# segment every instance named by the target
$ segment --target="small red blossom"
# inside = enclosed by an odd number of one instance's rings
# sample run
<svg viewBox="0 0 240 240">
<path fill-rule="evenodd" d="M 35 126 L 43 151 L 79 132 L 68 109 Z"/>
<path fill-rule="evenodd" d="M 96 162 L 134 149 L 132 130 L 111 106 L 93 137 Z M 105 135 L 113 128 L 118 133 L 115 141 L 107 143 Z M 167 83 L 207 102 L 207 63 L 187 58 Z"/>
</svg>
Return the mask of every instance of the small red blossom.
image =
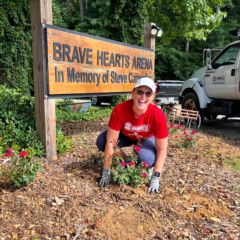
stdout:
<svg viewBox="0 0 240 240">
<path fill-rule="evenodd" d="M 8 152 L 12 154 L 13 150 L 12 148 L 8 148 L 7 151 Z"/>
<path fill-rule="evenodd" d="M 5 157 L 10 157 L 11 155 L 11 153 L 10 152 L 6 152 L 5 155 Z"/>
<path fill-rule="evenodd" d="M 175 136 L 176 140 L 179 136 L 177 135 Z"/>
<path fill-rule="evenodd" d="M 145 162 L 142 163 L 143 167 L 147 169 L 148 168 L 148 164 Z"/>
<path fill-rule="evenodd" d="M 191 141 L 193 139 L 189 137 L 189 138 L 186 139 L 189 141 Z"/>
<path fill-rule="evenodd" d="M 135 147 L 134 145 L 134 150 L 137 152 L 141 151 L 140 150 L 140 146 L 136 145 Z"/>
<path fill-rule="evenodd" d="M 196 130 L 192 130 L 191 134 L 193 135 L 197 133 L 197 131 Z"/>
<path fill-rule="evenodd" d="M 13 149 L 12 148 L 8 148 L 6 154 L 5 152 L 5 157 L 10 157 L 12 155 Z"/>
<path fill-rule="evenodd" d="M 24 158 L 27 154 L 27 152 L 26 151 L 22 151 L 19 156 L 21 157 L 19 158 Z"/>
<path fill-rule="evenodd" d="M 126 165 L 126 162 L 122 162 L 119 164 L 123 167 L 127 166 Z"/>
<path fill-rule="evenodd" d="M 185 129 L 183 134 L 186 135 L 187 135 L 187 130 Z"/>
<path fill-rule="evenodd" d="M 129 162 L 128 163 L 129 166 L 134 166 L 136 164 L 132 161 L 131 161 Z"/>
<path fill-rule="evenodd" d="M 180 129 L 184 126 L 182 124 L 178 124 L 177 127 L 179 129 Z"/>
<path fill-rule="evenodd" d="M 145 172 L 143 174 L 142 172 L 142 177 L 145 178 L 149 175 Z"/>
</svg>

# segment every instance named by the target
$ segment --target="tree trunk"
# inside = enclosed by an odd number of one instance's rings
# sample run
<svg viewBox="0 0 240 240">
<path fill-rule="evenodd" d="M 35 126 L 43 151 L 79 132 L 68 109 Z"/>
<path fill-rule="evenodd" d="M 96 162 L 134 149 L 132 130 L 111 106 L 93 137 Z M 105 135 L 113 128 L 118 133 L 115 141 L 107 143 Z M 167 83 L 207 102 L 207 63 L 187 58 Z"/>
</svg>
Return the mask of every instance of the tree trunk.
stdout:
<svg viewBox="0 0 240 240">
<path fill-rule="evenodd" d="M 71 16 L 72 14 L 72 7 L 71 0 L 67 0 L 66 4 L 67 2 L 67 8 L 68 16 Z"/>
<path fill-rule="evenodd" d="M 187 40 L 185 44 L 185 52 L 189 53 L 187 52 L 189 52 L 189 48 L 190 42 Z"/>
<path fill-rule="evenodd" d="M 81 21 L 83 21 L 84 15 L 84 5 L 83 0 L 79 0 L 80 16 Z"/>
</svg>

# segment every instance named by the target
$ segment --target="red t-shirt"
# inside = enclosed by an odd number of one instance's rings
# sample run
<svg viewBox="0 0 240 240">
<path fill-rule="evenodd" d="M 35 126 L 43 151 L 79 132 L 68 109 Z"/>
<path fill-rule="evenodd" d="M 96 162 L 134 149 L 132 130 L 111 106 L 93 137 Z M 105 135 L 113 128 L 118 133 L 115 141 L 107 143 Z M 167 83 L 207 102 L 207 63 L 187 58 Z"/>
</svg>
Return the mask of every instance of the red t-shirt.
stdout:
<svg viewBox="0 0 240 240">
<path fill-rule="evenodd" d="M 153 136 L 160 139 L 164 138 L 168 136 L 168 130 L 165 116 L 161 109 L 159 109 L 157 105 L 149 104 L 147 111 L 138 119 L 134 118 L 133 105 L 133 100 L 128 100 L 116 106 L 113 110 L 110 118 L 109 125 L 110 128 L 117 131 L 121 131 L 122 133 L 133 141 L 141 139 L 145 139 Z"/>
</svg>

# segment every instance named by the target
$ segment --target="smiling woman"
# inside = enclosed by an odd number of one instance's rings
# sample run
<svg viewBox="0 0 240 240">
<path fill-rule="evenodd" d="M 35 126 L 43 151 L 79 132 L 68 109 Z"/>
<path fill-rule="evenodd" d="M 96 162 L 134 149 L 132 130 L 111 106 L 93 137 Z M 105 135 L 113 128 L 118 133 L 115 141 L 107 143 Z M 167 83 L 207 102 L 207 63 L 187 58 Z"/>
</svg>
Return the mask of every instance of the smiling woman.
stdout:
<svg viewBox="0 0 240 240">
<path fill-rule="evenodd" d="M 100 183 L 101 188 L 109 184 L 112 162 L 112 157 L 114 153 L 114 148 L 117 146 L 121 148 L 133 145 L 138 145 L 141 149 L 138 153 L 139 164 L 142 162 L 147 164 L 149 168 L 154 168 L 154 173 L 151 179 L 149 190 L 151 192 L 159 191 L 160 187 L 160 176 L 165 161 L 167 148 L 167 141 L 168 133 L 166 119 L 163 112 L 156 105 L 152 103 L 155 96 L 156 86 L 153 80 L 147 77 L 138 79 L 132 91 L 132 99 L 126 101 L 118 105 L 113 109 L 108 126 L 108 130 L 103 132 L 98 136 L 96 144 L 99 150 L 105 153 L 102 176 Z"/>
</svg>

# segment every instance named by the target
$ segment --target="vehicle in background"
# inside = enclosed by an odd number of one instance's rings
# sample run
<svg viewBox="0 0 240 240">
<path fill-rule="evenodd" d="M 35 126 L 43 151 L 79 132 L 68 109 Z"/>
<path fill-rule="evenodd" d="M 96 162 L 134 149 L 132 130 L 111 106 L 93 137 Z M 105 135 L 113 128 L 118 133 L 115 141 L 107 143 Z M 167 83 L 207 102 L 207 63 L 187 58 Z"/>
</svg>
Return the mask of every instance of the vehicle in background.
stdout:
<svg viewBox="0 0 240 240">
<path fill-rule="evenodd" d="M 183 81 L 177 80 L 157 80 L 156 82 L 157 86 L 157 90 L 156 94 L 155 101 L 158 105 L 177 104 L 178 104 L 179 100 L 179 98 Z"/>
<path fill-rule="evenodd" d="M 206 117 L 210 120 L 214 119 L 219 115 L 225 115 L 226 118 L 231 117 L 240 116 L 240 41 L 236 41 L 226 46 L 212 61 L 211 58 L 212 53 L 211 49 L 204 49 L 204 56 L 206 65 L 198 70 L 186 81 L 184 81 L 180 94 L 180 103 L 182 104 L 182 108 L 192 110 L 199 111 L 202 117 Z"/>
</svg>

